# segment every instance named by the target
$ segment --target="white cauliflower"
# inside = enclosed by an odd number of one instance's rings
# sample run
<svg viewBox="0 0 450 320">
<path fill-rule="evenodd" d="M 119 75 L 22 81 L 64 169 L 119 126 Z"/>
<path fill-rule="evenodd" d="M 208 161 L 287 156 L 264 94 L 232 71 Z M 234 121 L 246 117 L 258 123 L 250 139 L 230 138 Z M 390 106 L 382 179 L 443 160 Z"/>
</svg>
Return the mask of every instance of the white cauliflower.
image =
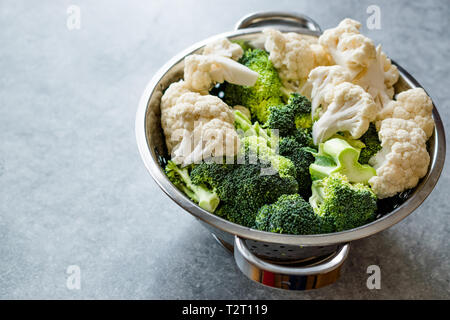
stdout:
<svg viewBox="0 0 450 320">
<path fill-rule="evenodd" d="M 243 50 L 241 46 L 235 43 L 230 42 L 227 38 L 222 38 L 217 40 L 206 45 L 203 50 L 203 55 L 218 55 L 236 60 L 236 61 L 241 58 L 243 54 Z"/>
<path fill-rule="evenodd" d="M 183 166 L 184 166 L 194 163 L 199 163 L 212 157 L 221 157 L 225 156 L 230 157 L 234 157 L 238 150 L 240 141 L 234 128 L 234 125 L 216 118 L 214 118 L 206 122 L 200 122 L 194 126 L 194 130 L 190 132 L 186 129 L 182 129 L 183 135 L 183 139 L 177 147 L 173 151 L 172 161 Z"/>
<path fill-rule="evenodd" d="M 160 106 L 161 114 L 161 125 L 165 135 L 166 139 L 166 145 L 170 154 L 174 146 L 180 141 L 172 140 L 171 136 L 172 128 L 174 121 L 172 113 L 172 107 L 176 105 L 178 99 L 183 95 L 191 92 L 186 84 L 183 79 L 179 81 L 174 83 L 173 83 L 167 88 L 162 97 Z"/>
<path fill-rule="evenodd" d="M 359 33 L 361 24 L 354 20 L 346 18 L 335 28 L 326 30 L 319 39 L 319 43 L 327 48 L 336 64 L 345 67 L 350 74 L 353 82 L 358 85 L 371 94 L 375 102 L 380 109 L 393 98 L 394 92 L 393 86 L 398 80 L 399 74 L 397 69 L 382 51 L 380 44 L 376 49 L 372 40 Z"/>
<path fill-rule="evenodd" d="M 386 104 L 390 102 L 394 95 L 394 90 L 393 85 L 398 81 L 399 75 L 397 67 L 391 64 L 391 60 L 387 57 L 385 53 L 381 51 L 381 44 L 376 49 L 376 58 L 359 78 L 355 78 L 353 82 L 359 85 L 371 94 L 378 106 L 382 109 Z"/>
<path fill-rule="evenodd" d="M 171 107 L 175 105 L 177 100 L 184 94 L 190 92 L 189 88 L 185 82 L 184 80 L 178 80 L 180 81 L 170 84 L 170 85 L 166 90 L 161 99 L 161 113 L 168 111 Z"/>
<path fill-rule="evenodd" d="M 190 91 L 186 88 L 186 84 L 182 79 L 181 81 L 171 84 L 164 94 L 161 101 L 161 123 L 166 139 L 166 143 L 169 153 L 173 154 L 172 159 L 175 163 L 185 165 L 208 158 L 211 156 L 234 156 L 237 152 L 239 145 L 239 139 L 234 128 L 234 115 L 232 109 L 219 98 L 211 95 L 203 95 L 199 93 Z"/>
<path fill-rule="evenodd" d="M 352 138 L 357 139 L 361 137 L 368 129 L 370 122 L 374 120 L 377 114 L 377 108 L 371 96 L 360 87 L 348 82 L 345 82 L 328 88 L 324 99 L 323 110 L 325 110 L 318 120 L 314 122 L 312 132 L 314 144 L 317 144 L 326 140 L 334 134 L 338 132 L 349 132 Z"/>
<path fill-rule="evenodd" d="M 297 91 L 305 82 L 311 70 L 318 66 L 331 64 L 331 59 L 326 49 L 319 44 L 317 38 L 304 36 L 294 32 L 286 33 L 281 33 L 280 31 L 272 29 L 266 29 L 262 32 L 266 35 L 265 48 L 270 54 L 269 58 L 277 69 L 284 86 L 293 91 Z"/>
<path fill-rule="evenodd" d="M 364 72 L 376 57 L 376 51 L 372 40 L 360 34 L 359 30 L 361 26 L 360 22 L 347 18 L 340 22 L 338 26 L 334 28 L 326 30 L 324 32 L 319 38 L 319 43 L 326 48 L 327 48 L 336 64 L 340 65 L 348 69 L 354 79 L 359 74 Z"/>
<path fill-rule="evenodd" d="M 431 137 L 434 129 L 434 121 L 432 117 L 433 104 L 430 98 L 422 88 L 415 88 L 399 93 L 396 100 L 389 102 L 377 116 L 377 127 L 379 128 L 381 124 L 381 121 L 387 118 L 397 118 L 414 121 L 425 132 L 427 139 Z"/>
<path fill-rule="evenodd" d="M 308 79 L 302 90 L 302 94 L 311 100 L 311 114 L 315 117 L 320 117 L 325 111 L 324 106 L 326 108 L 325 97 L 329 89 L 344 82 L 350 82 L 351 78 L 350 74 L 341 66 L 336 65 L 334 66 L 321 66 L 314 69 L 310 72 Z M 322 107 L 318 109 L 321 105 Z"/>
<path fill-rule="evenodd" d="M 380 199 L 390 197 L 400 192 L 416 186 L 419 180 L 427 173 L 430 160 L 426 147 L 427 136 L 423 130 L 414 121 L 396 118 L 388 118 L 381 122 L 379 133 L 382 149 L 368 161 L 376 169 L 377 175 L 370 179 L 369 183 L 374 191 Z"/>
<path fill-rule="evenodd" d="M 166 139 L 166 144 L 174 162 L 183 166 L 211 157 L 234 156 L 237 152 L 239 145 L 239 139 L 234 128 L 234 114 L 231 108 L 219 98 L 208 94 L 209 89 L 217 82 L 228 82 L 240 85 L 253 86 L 259 74 L 231 59 L 239 59 L 243 52 L 240 46 L 232 43 L 226 39 L 221 39 L 206 46 L 202 55 L 193 54 L 185 58 L 184 79 L 170 85 L 161 98 L 161 123 Z"/>
<path fill-rule="evenodd" d="M 194 54 L 186 57 L 184 63 L 185 63 L 184 72 L 184 79 L 188 86 L 194 91 L 209 91 L 214 84 L 218 82 L 221 83 L 226 80 L 227 82 L 239 85 L 248 86 L 253 86 L 258 78 L 258 73 L 239 63 L 229 58 L 218 55 L 198 55 Z"/>
</svg>

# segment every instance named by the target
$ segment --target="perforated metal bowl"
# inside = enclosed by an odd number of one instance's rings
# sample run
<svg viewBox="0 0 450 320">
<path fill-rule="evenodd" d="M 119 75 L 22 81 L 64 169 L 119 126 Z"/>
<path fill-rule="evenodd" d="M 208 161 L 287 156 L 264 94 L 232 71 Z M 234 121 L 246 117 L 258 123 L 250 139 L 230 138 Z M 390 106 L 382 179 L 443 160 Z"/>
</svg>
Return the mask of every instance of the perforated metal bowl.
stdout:
<svg viewBox="0 0 450 320">
<path fill-rule="evenodd" d="M 348 254 L 349 242 L 375 234 L 397 223 L 413 212 L 425 199 L 430 194 L 438 180 L 444 164 L 446 143 L 443 125 L 436 107 L 432 110 L 435 123 L 435 130 L 428 143 L 431 160 L 428 172 L 415 188 L 404 194 L 398 202 L 390 205 L 389 210 L 379 217 L 373 222 L 355 229 L 330 234 L 312 235 L 291 235 L 263 232 L 232 223 L 204 210 L 191 201 L 170 182 L 164 173 L 163 166 L 167 158 L 167 152 L 160 123 L 160 100 L 165 89 L 173 82 L 183 77 L 184 58 L 191 53 L 199 53 L 206 44 L 219 38 L 240 39 L 249 41 L 256 46 L 262 47 L 264 40 L 261 31 L 268 26 L 273 27 L 283 32 L 295 32 L 316 37 L 321 34 L 320 26 L 311 19 L 300 14 L 277 12 L 263 12 L 249 15 L 241 19 L 237 24 L 234 31 L 213 36 L 190 47 L 174 57 L 157 72 L 147 86 L 140 100 L 136 118 L 136 135 L 138 147 L 143 160 L 152 177 L 166 194 L 181 207 L 202 222 L 224 246 L 234 251 L 235 260 L 240 269 L 251 279 L 273 287 L 301 290 L 319 287 L 334 282 L 338 277 L 340 267 Z M 422 87 L 416 80 L 397 64 L 401 77 L 395 87 L 397 93 L 411 88 Z"/>
</svg>

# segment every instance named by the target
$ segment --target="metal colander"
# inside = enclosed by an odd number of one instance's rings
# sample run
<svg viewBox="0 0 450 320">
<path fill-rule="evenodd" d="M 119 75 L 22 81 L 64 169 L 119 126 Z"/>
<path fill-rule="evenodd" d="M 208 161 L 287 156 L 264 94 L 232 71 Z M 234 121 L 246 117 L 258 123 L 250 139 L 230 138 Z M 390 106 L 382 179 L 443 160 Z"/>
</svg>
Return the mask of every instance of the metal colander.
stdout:
<svg viewBox="0 0 450 320">
<path fill-rule="evenodd" d="M 265 27 L 273 27 L 283 32 L 295 32 L 306 35 L 318 37 L 321 33 L 320 27 L 310 18 L 299 14 L 275 12 L 263 12 L 249 15 L 241 19 L 237 24 L 234 31 L 213 36 L 190 47 L 174 57 L 157 72 L 147 86 L 140 100 L 136 118 L 136 132 L 137 142 L 142 159 L 153 178 L 165 193 L 180 206 L 199 220 L 224 246 L 233 251 L 236 262 L 242 272 L 252 279 L 272 287 L 300 290 L 315 288 L 331 283 L 338 278 L 340 267 L 348 254 L 349 242 L 375 234 L 395 224 L 413 212 L 425 199 L 430 194 L 438 180 L 444 164 L 446 143 L 443 125 L 436 107 L 432 110 L 435 123 L 435 130 L 428 143 L 431 160 L 428 172 L 415 188 L 393 202 L 384 203 L 382 212 L 374 222 L 354 229 L 336 233 L 316 235 L 289 235 L 263 232 L 232 223 L 204 210 L 191 201 L 168 180 L 163 170 L 163 165 L 168 157 L 160 123 L 160 100 L 164 91 L 171 83 L 183 77 L 184 59 L 187 55 L 200 52 L 204 45 L 219 38 L 239 39 L 248 41 L 256 47 L 262 47 L 264 42 L 262 31 Z M 415 87 L 421 87 L 419 83 L 396 63 L 401 77 L 395 87 L 396 93 Z"/>
</svg>

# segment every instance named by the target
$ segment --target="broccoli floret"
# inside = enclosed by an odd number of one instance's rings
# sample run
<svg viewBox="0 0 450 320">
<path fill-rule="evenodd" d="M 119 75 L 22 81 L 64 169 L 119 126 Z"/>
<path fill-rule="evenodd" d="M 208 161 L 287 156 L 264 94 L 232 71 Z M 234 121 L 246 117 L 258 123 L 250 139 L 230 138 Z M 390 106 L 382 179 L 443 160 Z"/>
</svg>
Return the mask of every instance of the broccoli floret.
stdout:
<svg viewBox="0 0 450 320">
<path fill-rule="evenodd" d="M 265 126 L 271 129 L 278 129 L 280 137 L 290 136 L 296 134 L 297 129 L 311 129 L 312 125 L 311 112 L 311 103 L 307 98 L 297 93 L 293 93 L 290 97 L 286 105 L 278 106 L 273 106 L 269 108 L 269 115 Z"/>
<path fill-rule="evenodd" d="M 239 110 L 233 110 L 235 118 L 234 125 L 236 129 L 241 134 L 241 138 L 249 136 L 255 136 L 260 137 L 266 140 L 268 145 L 270 146 L 272 138 L 268 136 L 267 132 L 260 126 L 258 122 L 252 123 L 250 119 Z"/>
<path fill-rule="evenodd" d="M 377 152 L 381 150 L 381 143 L 378 137 L 378 133 L 374 124 L 372 122 L 364 135 L 359 139 L 366 146 L 362 148 L 360 153 L 359 162 L 363 164 L 367 164 L 370 158 L 376 154 Z"/>
<path fill-rule="evenodd" d="M 194 167 L 191 173 L 192 181 L 197 184 L 204 184 L 209 186 L 215 190 L 221 200 L 220 205 L 214 213 L 232 222 L 249 227 L 254 227 L 255 223 L 255 219 L 258 209 L 265 204 L 269 204 L 275 202 L 281 194 L 292 194 L 297 192 L 298 188 L 295 178 L 291 177 L 282 177 L 277 173 L 269 175 L 260 174 L 265 167 L 263 163 L 250 164 L 247 157 L 244 164 L 230 164 L 202 163 Z"/>
<path fill-rule="evenodd" d="M 269 137 L 264 129 L 259 126 L 257 122 L 249 128 L 250 120 L 244 116 L 241 112 L 235 110 L 235 123 L 240 123 L 236 126 L 244 131 L 246 137 L 241 140 L 244 154 L 249 154 L 253 156 L 259 156 L 259 159 L 271 163 L 274 168 L 280 170 L 280 175 L 285 176 L 295 175 L 297 181 L 299 186 L 299 193 L 306 198 L 310 197 L 311 187 L 311 179 L 309 171 L 309 167 L 314 161 L 314 157 L 311 152 L 317 152 L 317 150 L 303 147 L 313 141 L 308 133 L 298 130 L 295 135 L 283 138 L 279 138 L 275 136 Z M 278 143 L 278 154 L 283 157 L 276 156 L 276 143 Z M 293 166 L 286 159 L 290 160 L 293 164 Z"/>
<path fill-rule="evenodd" d="M 314 181 L 312 187 L 312 195 L 309 200 L 309 202 L 317 215 L 321 217 L 321 228 L 323 233 L 342 231 L 358 227 L 374 220 L 377 207 L 377 198 L 373 191 L 367 186 L 360 183 L 352 185 L 349 181 L 347 177 L 339 173 L 335 173 L 321 180 Z"/>
<path fill-rule="evenodd" d="M 311 184 L 312 182 L 309 170 L 310 165 L 316 160 L 313 154 L 316 150 L 306 147 L 293 136 L 290 137 L 281 138 L 279 142 L 279 154 L 291 160 L 295 166 L 296 172 L 296 177 L 299 188 L 298 193 L 305 198 L 309 198 L 311 191 Z"/>
<path fill-rule="evenodd" d="M 311 152 L 318 152 L 308 147 L 312 145 L 312 138 L 307 129 L 295 129 L 294 135 L 286 137 L 280 138 L 274 135 L 269 137 L 265 130 L 256 122 L 253 126 L 249 128 L 250 120 L 238 111 L 235 111 L 235 117 L 239 123 L 244 122 L 237 126 L 245 132 L 246 137 L 241 140 L 241 144 L 244 154 L 249 154 L 254 157 L 257 156 L 261 160 L 271 164 L 274 169 L 278 170 L 281 176 L 295 176 L 299 186 L 299 193 L 306 198 L 310 197 L 311 187 L 311 179 L 309 171 L 309 166 L 313 163 L 315 159 Z M 278 151 L 279 157 L 277 154 L 277 143 L 278 145 Z M 289 163 L 292 162 L 293 166 Z"/>
<path fill-rule="evenodd" d="M 216 209 L 220 201 L 220 199 L 217 194 L 213 191 L 209 189 L 202 184 L 197 185 L 193 183 L 190 177 L 189 170 L 193 167 L 191 166 L 183 168 L 178 167 L 173 161 L 168 161 L 165 170 L 166 174 L 171 182 L 179 189 L 184 192 L 187 196 L 195 202 L 199 204 L 200 207 L 210 212 L 214 212 Z"/>
<path fill-rule="evenodd" d="M 255 223 L 255 218 L 258 208 L 265 204 L 269 204 L 277 200 L 279 195 L 297 193 L 298 187 L 295 167 L 291 160 L 277 154 L 269 146 L 269 140 L 261 136 L 254 135 L 241 138 L 241 148 L 238 158 L 234 164 L 202 163 L 196 166 L 191 173 L 193 183 L 210 187 L 217 193 L 221 200 L 221 204 L 215 213 L 233 222 L 249 227 L 253 227 Z M 260 127 L 261 133 L 265 131 Z"/>
<path fill-rule="evenodd" d="M 232 106 L 237 105 L 243 105 L 250 109 L 252 116 L 262 123 L 266 122 L 268 115 L 270 106 L 283 104 L 283 100 L 285 95 L 282 90 L 282 85 L 278 73 L 269 58 L 268 54 L 264 50 L 258 49 L 247 49 L 244 54 L 238 61 L 259 74 L 257 81 L 252 87 L 235 85 L 227 83 L 224 89 L 224 100 L 227 104 Z"/>
<path fill-rule="evenodd" d="M 309 172 L 309 168 L 312 163 L 314 163 L 315 159 L 313 154 L 316 150 L 306 147 L 304 147 L 291 137 L 286 138 L 282 138 L 279 145 L 280 155 L 289 159 L 293 162 L 295 167 L 296 177 L 298 185 L 298 193 L 306 199 L 311 195 L 311 182 L 312 184 L 311 176 Z"/>
<path fill-rule="evenodd" d="M 299 193 L 305 197 L 309 197 L 311 186 L 311 179 L 309 171 L 309 166 L 314 162 L 314 158 L 310 151 L 304 147 L 314 147 L 311 131 L 311 104 L 306 98 L 294 92 L 291 96 L 287 104 L 282 106 L 271 107 L 268 121 L 264 124 L 269 130 L 271 137 L 276 136 L 275 129 L 279 129 L 278 134 L 280 137 L 278 141 L 279 147 L 279 154 L 291 160 L 296 168 L 296 175 L 299 186 Z"/>
<path fill-rule="evenodd" d="M 270 164 L 273 169 L 278 172 L 281 177 L 296 177 L 296 168 L 291 160 L 281 155 L 276 153 L 274 149 L 269 146 L 269 141 L 263 137 L 255 136 L 248 136 L 241 139 L 241 153 L 249 157 L 251 162 L 259 161 L 266 164 Z"/>
<path fill-rule="evenodd" d="M 256 217 L 255 228 L 264 231 L 288 234 L 304 235 L 309 234 L 315 234 L 320 233 L 320 217 L 316 215 L 310 204 L 306 201 L 298 194 L 294 194 L 290 195 L 281 195 L 276 202 L 272 204 L 266 205 L 260 208 Z"/>
<path fill-rule="evenodd" d="M 268 119 L 265 125 L 268 129 L 277 130 L 280 137 L 288 136 L 294 132 L 296 128 L 295 129 L 294 115 L 291 108 L 287 107 L 290 105 L 282 105 L 280 106 L 273 106 L 269 108 L 269 114 Z"/>
<path fill-rule="evenodd" d="M 307 129 L 300 128 L 295 131 L 293 135 L 292 135 L 288 137 L 294 138 L 297 142 L 297 143 L 303 147 L 308 147 L 315 148 L 313 141 L 312 135 L 312 131 L 309 129 Z"/>
<path fill-rule="evenodd" d="M 310 132 L 312 127 L 313 122 L 310 113 L 307 113 L 300 115 L 295 118 L 295 124 L 297 128 L 308 129 L 309 129 Z"/>
<path fill-rule="evenodd" d="M 318 153 L 314 154 L 316 159 L 314 163 L 310 165 L 310 173 L 313 180 L 318 180 L 328 176 L 334 173 L 340 173 L 348 177 L 349 181 L 353 183 L 363 183 L 367 184 L 369 179 L 375 175 L 376 173 L 375 169 L 369 165 L 359 163 L 358 160 L 360 153 L 360 149 L 356 148 L 348 143 L 345 138 L 336 137 L 326 141 L 326 142 L 319 144 L 319 149 Z"/>
</svg>

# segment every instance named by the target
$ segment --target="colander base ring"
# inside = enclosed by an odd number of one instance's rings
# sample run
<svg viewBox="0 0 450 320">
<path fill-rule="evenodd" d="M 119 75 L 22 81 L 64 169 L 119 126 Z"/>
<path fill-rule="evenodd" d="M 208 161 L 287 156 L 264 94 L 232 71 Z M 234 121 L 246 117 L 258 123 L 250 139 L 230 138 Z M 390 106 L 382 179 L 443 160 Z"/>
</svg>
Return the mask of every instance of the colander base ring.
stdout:
<svg viewBox="0 0 450 320">
<path fill-rule="evenodd" d="M 341 267 L 348 254 L 349 245 L 344 245 L 334 252 L 319 256 L 314 256 L 298 260 L 284 261 L 273 261 L 259 258 L 252 254 L 245 241 L 236 236 L 236 240 L 234 246 L 222 239 L 215 234 L 211 233 L 214 239 L 224 248 L 229 252 L 234 254 L 235 260 L 240 270 L 249 278 L 254 281 L 273 288 L 277 288 L 287 290 L 309 290 L 323 287 L 331 284 L 339 280 Z"/>
</svg>

